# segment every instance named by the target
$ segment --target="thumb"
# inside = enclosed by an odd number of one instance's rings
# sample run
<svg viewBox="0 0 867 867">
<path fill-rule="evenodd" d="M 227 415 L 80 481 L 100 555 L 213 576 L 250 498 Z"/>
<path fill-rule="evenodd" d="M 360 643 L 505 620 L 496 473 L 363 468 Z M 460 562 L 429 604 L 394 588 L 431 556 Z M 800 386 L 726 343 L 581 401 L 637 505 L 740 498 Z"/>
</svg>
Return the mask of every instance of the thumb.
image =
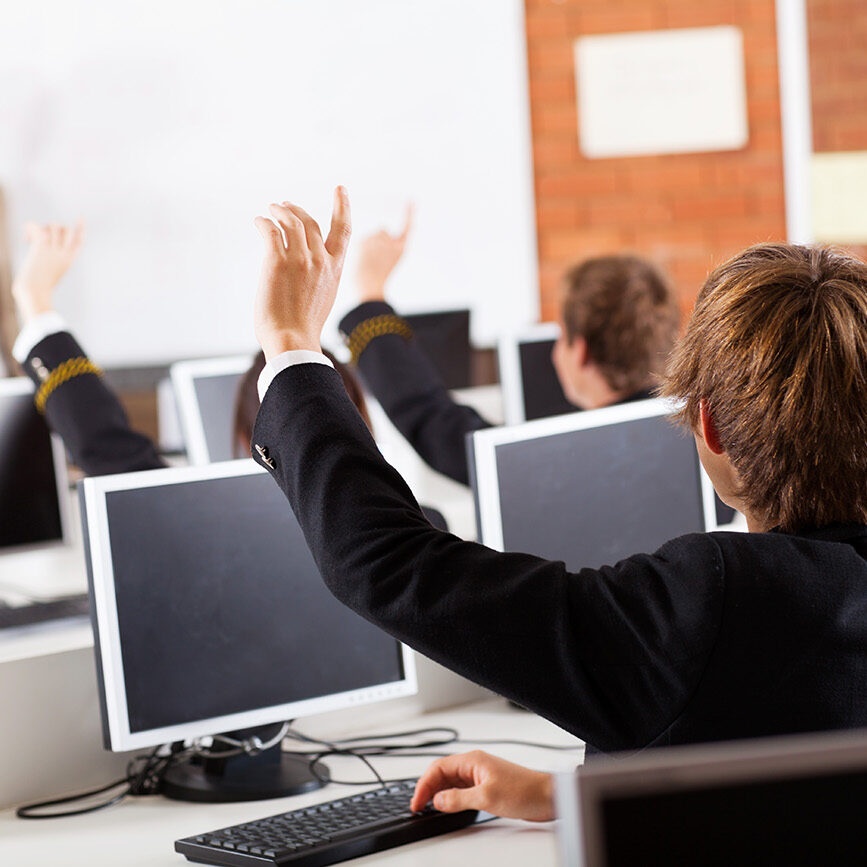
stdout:
<svg viewBox="0 0 867 867">
<path fill-rule="evenodd" d="M 455 788 L 444 790 L 436 794 L 433 801 L 435 807 L 442 812 L 457 812 L 470 809 L 482 809 L 482 802 L 484 797 L 479 786 L 467 788 Z"/>
</svg>

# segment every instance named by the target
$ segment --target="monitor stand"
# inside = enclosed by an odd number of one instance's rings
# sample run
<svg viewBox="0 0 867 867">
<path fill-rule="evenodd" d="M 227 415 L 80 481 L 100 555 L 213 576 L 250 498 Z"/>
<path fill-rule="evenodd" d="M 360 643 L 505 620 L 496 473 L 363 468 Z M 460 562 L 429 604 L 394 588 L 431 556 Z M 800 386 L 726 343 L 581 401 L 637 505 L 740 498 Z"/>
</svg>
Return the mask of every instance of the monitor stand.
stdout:
<svg viewBox="0 0 867 867">
<path fill-rule="evenodd" d="M 167 797 L 178 800 L 201 802 L 228 802 L 267 799 L 295 795 L 322 787 L 329 778 L 328 768 L 318 761 L 315 766 L 319 779 L 311 772 L 308 758 L 283 753 L 280 743 L 255 755 L 241 754 L 225 758 L 194 757 L 190 760 L 169 767 L 163 776 L 161 793 Z M 233 739 L 241 741 L 262 729 L 248 729 L 243 731 L 227 733 Z"/>
</svg>

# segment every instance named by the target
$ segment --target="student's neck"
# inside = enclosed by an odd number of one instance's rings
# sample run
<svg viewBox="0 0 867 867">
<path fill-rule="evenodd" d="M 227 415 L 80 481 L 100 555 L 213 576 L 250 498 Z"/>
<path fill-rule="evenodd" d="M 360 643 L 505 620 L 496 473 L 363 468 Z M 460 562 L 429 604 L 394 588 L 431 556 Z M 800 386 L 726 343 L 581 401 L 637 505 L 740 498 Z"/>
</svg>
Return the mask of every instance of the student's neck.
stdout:
<svg viewBox="0 0 867 867">
<path fill-rule="evenodd" d="M 639 390 L 614 390 L 600 374 L 590 379 L 585 384 L 582 395 L 582 400 L 580 405 L 582 409 L 596 409 L 614 405 L 620 403 L 635 394 Z"/>
<path fill-rule="evenodd" d="M 751 533 L 761 533 L 766 532 L 772 528 L 766 522 L 751 512 L 744 510 L 743 514 L 745 515 L 748 531 Z"/>
</svg>

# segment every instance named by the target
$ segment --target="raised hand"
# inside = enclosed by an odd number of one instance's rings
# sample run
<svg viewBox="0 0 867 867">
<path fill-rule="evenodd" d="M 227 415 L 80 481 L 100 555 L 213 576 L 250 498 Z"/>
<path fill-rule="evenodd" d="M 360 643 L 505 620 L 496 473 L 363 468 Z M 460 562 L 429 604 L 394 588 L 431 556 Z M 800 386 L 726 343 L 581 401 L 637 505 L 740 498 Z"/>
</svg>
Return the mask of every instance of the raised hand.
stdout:
<svg viewBox="0 0 867 867">
<path fill-rule="evenodd" d="M 273 220 L 257 216 L 255 223 L 265 242 L 265 252 L 255 305 L 254 324 L 256 337 L 268 360 L 285 351 L 296 349 L 320 350 L 320 334 L 334 302 L 351 233 L 350 207 L 346 190 L 339 186 L 335 191 L 330 232 L 324 242 L 318 225 L 303 209 L 288 202 L 269 205 Z"/>
<path fill-rule="evenodd" d="M 361 243 L 360 254 L 356 270 L 356 275 L 361 301 L 383 300 L 385 295 L 385 286 L 387 279 L 402 257 L 411 227 L 414 209 L 410 204 L 407 208 L 404 227 L 400 234 L 392 235 L 383 230 L 365 238 Z"/>
<path fill-rule="evenodd" d="M 444 812 L 456 812 L 468 809 L 483 810 L 502 817 L 523 819 L 531 821 L 549 821 L 555 818 L 552 778 L 550 774 L 531 770 L 479 750 L 435 760 L 419 779 L 411 804 L 411 810 L 420 812 L 431 799 L 437 809 Z"/>
<path fill-rule="evenodd" d="M 29 223 L 25 225 L 25 238 L 30 243 L 25 257 L 13 280 L 12 293 L 23 322 L 53 309 L 52 297 L 55 288 L 76 257 L 83 239 L 83 225 L 80 220 L 75 227 Z"/>
</svg>

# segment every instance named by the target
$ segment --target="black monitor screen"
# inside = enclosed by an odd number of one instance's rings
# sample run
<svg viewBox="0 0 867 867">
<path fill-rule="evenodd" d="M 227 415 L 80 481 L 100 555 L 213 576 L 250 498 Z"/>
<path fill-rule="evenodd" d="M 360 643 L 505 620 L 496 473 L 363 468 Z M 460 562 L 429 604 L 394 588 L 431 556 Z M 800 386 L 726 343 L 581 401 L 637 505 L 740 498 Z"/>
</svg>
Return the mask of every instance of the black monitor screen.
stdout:
<svg viewBox="0 0 867 867">
<path fill-rule="evenodd" d="M 685 533 L 705 531 L 699 465 L 693 439 L 685 436 L 664 416 L 655 416 L 498 445 L 496 455 L 504 550 L 536 554 L 552 560 L 563 560 L 570 569 L 608 565 L 635 553 L 655 551 L 665 541 Z"/>
<path fill-rule="evenodd" d="M 268 474 L 257 474 L 111 492 L 106 497 L 120 638 L 130 729 L 132 733 L 398 681 L 404 677 L 400 644 L 338 602 L 325 587 L 285 498 Z"/>
<path fill-rule="evenodd" d="M 417 340 L 438 371 L 446 387 L 450 389 L 467 388 L 471 383 L 470 310 L 454 310 L 415 314 L 411 314 L 404 317 L 410 325 Z"/>
<path fill-rule="evenodd" d="M 555 341 L 552 339 L 519 343 L 520 366 L 524 403 L 525 421 L 579 411 L 566 398 L 560 385 L 551 357 Z"/>
<path fill-rule="evenodd" d="M 11 394 L 0 391 L 0 548 L 57 541 L 62 538 L 62 527 L 54 460 L 50 435 L 47 425 L 34 406 L 32 392 Z"/>
<path fill-rule="evenodd" d="M 639 864 L 651 867 L 684 864 L 718 865 L 825 864 L 864 864 L 867 839 L 864 829 L 863 806 L 867 797 L 867 772 L 855 770 L 793 779 L 697 785 L 681 791 L 614 797 L 602 802 L 604 864 L 608 867 L 623 867 Z"/>
<path fill-rule="evenodd" d="M 230 460 L 243 455 L 236 454 L 235 449 L 233 425 L 236 395 L 239 383 L 243 375 L 238 373 L 194 377 L 194 386 L 203 428 L 211 462 Z"/>
</svg>

